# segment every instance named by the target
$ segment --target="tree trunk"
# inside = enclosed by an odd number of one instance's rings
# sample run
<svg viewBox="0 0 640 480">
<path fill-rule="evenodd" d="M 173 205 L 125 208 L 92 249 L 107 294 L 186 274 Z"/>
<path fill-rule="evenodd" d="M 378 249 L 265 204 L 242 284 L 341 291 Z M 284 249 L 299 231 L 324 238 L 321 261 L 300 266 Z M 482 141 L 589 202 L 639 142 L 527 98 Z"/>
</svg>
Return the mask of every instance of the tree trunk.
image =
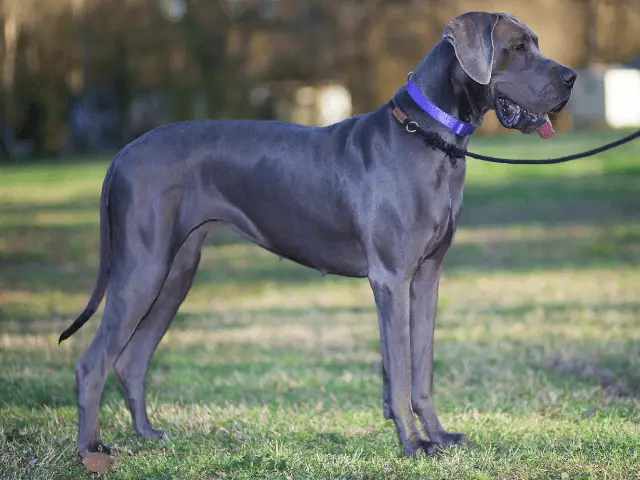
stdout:
<svg viewBox="0 0 640 480">
<path fill-rule="evenodd" d="M 13 2 L 5 2 L 4 20 L 3 25 L 3 33 L 5 49 L 2 61 L 2 84 L 4 100 L 4 127 L 0 126 L 0 143 L 5 154 L 10 155 L 11 153 L 14 134 L 17 104 L 16 104 L 14 87 L 15 85 L 15 73 L 17 49 L 19 32 L 20 28 L 17 7 Z"/>
<path fill-rule="evenodd" d="M 225 107 L 224 83 L 225 73 L 225 60 L 226 44 L 229 27 L 228 23 L 224 17 L 225 13 L 221 12 L 213 22 L 205 27 L 201 26 L 194 1 L 190 0 L 182 22 L 184 29 L 185 39 L 191 54 L 200 70 L 201 76 L 201 86 L 206 102 L 207 117 L 219 117 L 219 112 Z"/>
<path fill-rule="evenodd" d="M 590 67 L 594 65 L 599 59 L 598 28 L 598 12 L 599 0 L 586 0 L 587 4 L 587 12 L 588 20 L 586 24 L 587 42 L 587 65 Z"/>
</svg>

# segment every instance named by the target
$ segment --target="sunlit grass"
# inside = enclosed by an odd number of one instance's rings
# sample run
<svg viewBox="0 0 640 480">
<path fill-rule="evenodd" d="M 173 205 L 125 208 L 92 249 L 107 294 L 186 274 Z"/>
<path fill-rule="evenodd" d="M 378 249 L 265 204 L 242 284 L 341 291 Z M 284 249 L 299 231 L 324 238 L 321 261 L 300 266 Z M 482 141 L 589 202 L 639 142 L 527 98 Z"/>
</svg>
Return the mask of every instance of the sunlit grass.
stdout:
<svg viewBox="0 0 640 480">
<path fill-rule="evenodd" d="M 443 274 L 436 337 L 436 403 L 446 428 L 467 433 L 476 445 L 447 451 L 440 459 L 401 459 L 394 426 L 382 418 L 379 337 L 372 295 L 367 281 L 321 275 L 253 247 L 222 228 L 212 232 L 205 246 L 199 274 L 187 300 L 155 355 L 147 382 L 152 422 L 172 435 L 166 442 L 146 442 L 133 438 L 128 412 L 115 377 L 109 377 L 100 418 L 105 442 L 118 447 L 111 478 L 572 478 L 635 478 L 640 472 L 640 270 L 640 146 L 632 145 L 613 153 L 565 166 L 543 168 L 491 166 L 469 160 L 463 220 Z M 6 167 L 0 174 L 0 470 L 10 478 L 87 478 L 77 457 L 74 365 L 99 325 L 99 314 L 71 339 L 59 346 L 56 338 L 84 306 L 93 287 L 98 264 L 98 200 L 108 161 L 92 159 Z M 544 143 L 530 137 L 484 138 L 472 142 L 473 150 L 504 156 L 554 156 L 584 149 L 620 137 L 620 133 L 568 136 Z"/>
</svg>

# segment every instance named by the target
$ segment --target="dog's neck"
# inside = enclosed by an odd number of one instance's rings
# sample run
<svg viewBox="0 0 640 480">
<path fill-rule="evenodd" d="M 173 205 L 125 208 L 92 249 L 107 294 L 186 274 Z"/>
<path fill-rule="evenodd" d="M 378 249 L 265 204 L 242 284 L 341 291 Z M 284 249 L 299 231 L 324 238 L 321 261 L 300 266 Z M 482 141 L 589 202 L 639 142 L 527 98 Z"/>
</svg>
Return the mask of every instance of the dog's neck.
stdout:
<svg viewBox="0 0 640 480">
<path fill-rule="evenodd" d="M 441 109 L 450 115 L 478 127 L 482 123 L 484 114 L 490 109 L 484 87 L 472 81 L 461 68 L 451 44 L 443 38 L 433 49 L 413 73 L 412 79 L 422 92 Z M 469 137 L 459 137 L 421 110 L 411 99 L 404 89 L 400 89 L 395 96 L 397 102 L 402 109 L 423 128 L 435 131 L 441 134 L 445 140 L 466 146 Z"/>
<path fill-rule="evenodd" d="M 452 67 L 450 77 L 454 95 L 458 102 L 459 114 L 461 119 L 477 127 L 481 126 L 485 114 L 492 109 L 489 93 L 489 88 L 474 81 L 466 74 L 458 62 L 454 61 Z"/>
</svg>

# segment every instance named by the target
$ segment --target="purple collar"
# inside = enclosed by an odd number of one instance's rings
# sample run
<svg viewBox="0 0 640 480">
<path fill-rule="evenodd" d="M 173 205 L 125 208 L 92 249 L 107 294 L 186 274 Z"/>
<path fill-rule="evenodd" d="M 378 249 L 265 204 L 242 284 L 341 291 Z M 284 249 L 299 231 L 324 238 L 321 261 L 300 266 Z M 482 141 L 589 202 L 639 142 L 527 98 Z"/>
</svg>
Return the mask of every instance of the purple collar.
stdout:
<svg viewBox="0 0 640 480">
<path fill-rule="evenodd" d="M 410 79 L 406 86 L 406 90 L 415 102 L 428 114 L 434 119 L 451 130 L 454 133 L 460 136 L 470 135 L 474 132 L 475 127 L 448 114 L 435 105 L 429 98 L 424 95 L 416 84 Z"/>
</svg>

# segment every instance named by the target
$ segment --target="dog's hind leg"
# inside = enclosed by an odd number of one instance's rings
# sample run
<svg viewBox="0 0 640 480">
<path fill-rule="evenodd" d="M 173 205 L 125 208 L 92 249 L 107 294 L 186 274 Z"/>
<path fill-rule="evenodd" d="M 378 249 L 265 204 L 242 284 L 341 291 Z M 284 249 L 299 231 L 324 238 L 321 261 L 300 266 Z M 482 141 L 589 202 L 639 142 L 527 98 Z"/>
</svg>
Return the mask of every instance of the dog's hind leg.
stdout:
<svg viewBox="0 0 640 480">
<path fill-rule="evenodd" d="M 172 213 L 172 204 L 151 205 L 144 202 L 144 196 L 134 197 L 130 185 L 120 179 L 119 193 L 118 201 L 113 201 L 110 206 L 111 236 L 112 255 L 105 307 L 101 323 L 95 337 L 76 365 L 75 373 L 78 386 L 78 448 L 81 455 L 85 450 L 94 451 L 102 447 L 98 421 L 99 405 L 108 372 L 128 342 L 139 324 L 153 306 L 169 273 L 174 256 L 180 245 L 179 235 L 176 231 L 174 208 Z M 114 176 L 111 189 L 118 179 Z"/>
<path fill-rule="evenodd" d="M 78 448 L 81 455 L 85 450 L 96 451 L 105 446 L 101 443 L 98 420 L 99 403 L 108 373 L 113 363 L 128 341 L 140 321 L 146 314 L 153 303 L 161 288 L 168 269 L 162 268 L 158 265 L 150 266 L 143 260 L 132 274 L 126 280 L 111 286 L 114 282 L 110 282 L 108 294 L 102 321 L 97 333 L 86 351 L 79 360 L 75 370 L 78 387 L 78 413 L 79 417 L 78 434 Z"/>
<path fill-rule="evenodd" d="M 140 323 L 128 343 L 118 357 L 114 365 L 115 370 L 123 386 L 126 398 L 131 414 L 134 429 L 137 435 L 150 439 L 158 439 L 166 435 L 164 431 L 152 428 L 147 415 L 145 393 L 145 380 L 151 359 L 159 343 L 172 322 L 181 304 L 189 291 L 199 263 L 202 245 L 206 235 L 211 227 L 210 223 L 201 226 L 192 232 L 180 248 L 173 261 L 170 272 L 155 303 Z"/>
</svg>

